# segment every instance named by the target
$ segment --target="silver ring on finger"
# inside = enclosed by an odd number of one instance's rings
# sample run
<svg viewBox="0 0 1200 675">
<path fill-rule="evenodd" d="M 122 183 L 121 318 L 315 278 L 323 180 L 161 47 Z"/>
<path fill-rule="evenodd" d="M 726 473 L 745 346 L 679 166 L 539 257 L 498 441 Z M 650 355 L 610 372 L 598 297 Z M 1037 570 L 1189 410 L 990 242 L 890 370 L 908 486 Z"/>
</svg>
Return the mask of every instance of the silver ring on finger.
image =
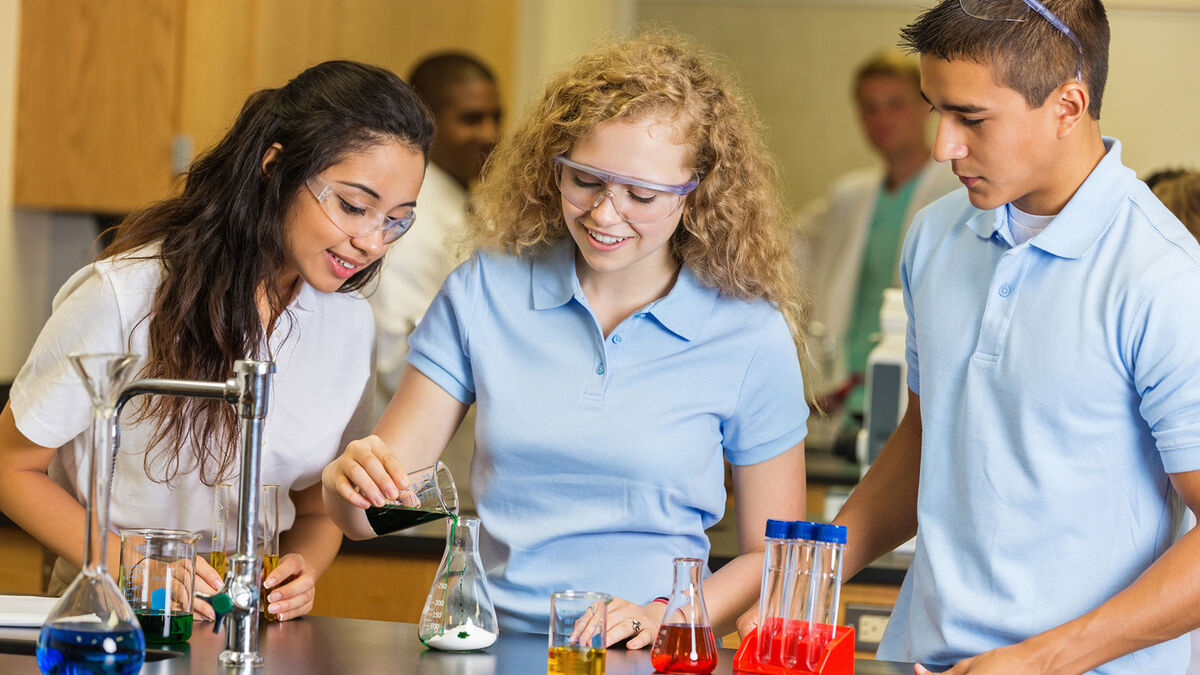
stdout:
<svg viewBox="0 0 1200 675">
<path fill-rule="evenodd" d="M 639 620 L 635 619 L 631 619 L 631 620 L 635 635 L 640 634 L 643 628 L 642 624 Z"/>
</svg>

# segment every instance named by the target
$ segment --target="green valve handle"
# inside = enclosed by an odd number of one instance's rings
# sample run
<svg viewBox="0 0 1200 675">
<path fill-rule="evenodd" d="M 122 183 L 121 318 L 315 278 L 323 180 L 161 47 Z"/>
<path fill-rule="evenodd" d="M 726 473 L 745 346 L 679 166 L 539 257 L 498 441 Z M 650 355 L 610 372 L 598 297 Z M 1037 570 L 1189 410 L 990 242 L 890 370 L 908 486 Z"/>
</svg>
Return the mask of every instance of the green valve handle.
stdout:
<svg viewBox="0 0 1200 675">
<path fill-rule="evenodd" d="M 221 592 L 211 596 L 208 600 L 214 611 L 215 616 L 213 630 L 214 633 L 219 633 L 225 616 L 233 609 L 233 602 L 231 597 L 226 593 Z"/>
</svg>

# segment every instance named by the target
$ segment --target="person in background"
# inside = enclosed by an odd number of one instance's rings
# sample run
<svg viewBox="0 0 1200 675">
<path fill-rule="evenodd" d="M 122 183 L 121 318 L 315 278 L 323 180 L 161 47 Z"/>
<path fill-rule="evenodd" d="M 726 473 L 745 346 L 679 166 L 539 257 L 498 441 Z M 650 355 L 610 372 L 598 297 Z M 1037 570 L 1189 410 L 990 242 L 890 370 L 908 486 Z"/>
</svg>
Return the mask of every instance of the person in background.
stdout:
<svg viewBox="0 0 1200 675">
<path fill-rule="evenodd" d="M 407 237 L 404 246 L 391 253 L 384 261 L 377 288 L 368 295 L 376 321 L 376 358 L 377 416 L 387 406 L 405 369 L 408 338 L 446 277 L 462 259 L 455 254 L 455 241 L 461 237 L 468 208 L 469 189 L 478 179 L 486 159 L 498 140 L 502 109 L 494 75 L 482 62 L 467 54 L 453 52 L 436 54 L 419 62 L 407 80 L 435 116 L 435 136 L 419 200 L 421 207 L 421 226 Z"/>
<path fill-rule="evenodd" d="M 822 365 L 826 379 L 817 390 L 826 413 L 835 414 L 845 407 L 844 425 L 856 427 L 861 424 L 865 389 L 861 382 L 874 337 L 879 331 L 883 289 L 899 286 L 899 253 L 904 234 L 919 209 L 960 186 L 949 165 L 933 160 L 927 136 L 928 105 L 921 96 L 920 70 L 914 59 L 894 49 L 873 55 L 858 67 L 854 80 L 853 94 L 860 122 L 869 145 L 882 161 L 880 165 L 854 171 L 838 179 L 824 198 L 816 200 L 802 211 L 796 223 L 805 270 L 814 295 L 814 313 L 810 331 L 826 338 L 837 347 L 832 362 Z"/>
<path fill-rule="evenodd" d="M 846 577 L 916 534 L 916 550 L 878 651 L 878 658 L 950 667 L 949 674 L 1179 674 L 1189 665 L 1188 631 L 1200 626 L 1200 529 L 1178 535 L 1175 492 L 1192 511 L 1200 507 L 1200 289 L 1200 244 L 1122 161 L 1122 144 L 1101 134 L 1099 119 L 1107 73 L 1110 33 L 1105 7 L 1097 0 L 943 0 L 902 31 L 902 43 L 921 55 L 922 91 L 939 116 L 934 157 L 951 163 L 965 187 L 923 209 L 909 231 L 902 254 L 901 279 L 908 319 L 908 407 L 900 425 L 834 521 L 847 527 Z"/>
<path fill-rule="evenodd" d="M 252 94 L 226 136 L 188 169 L 181 194 L 127 217 L 97 261 L 74 274 L 57 293 L 51 315 L 15 381 L 0 420 L 0 510 L 58 556 L 50 591 L 61 592 L 77 573 L 83 558 L 91 402 L 67 358 L 69 353 L 134 353 L 142 356 L 140 376 L 224 382 L 237 358 L 273 359 L 276 368 L 261 457 L 261 481 L 280 485 L 281 562 L 265 580 L 269 611 L 286 621 L 312 610 L 316 581 L 337 553 L 343 536 L 327 515 L 320 495 L 319 473 L 346 442 L 369 429 L 373 339 L 370 308 L 357 291 L 372 280 L 388 247 L 411 226 L 434 126 L 424 106 L 404 81 L 384 69 L 338 60 L 308 68 L 284 86 Z M 238 421 L 234 408 L 221 401 L 164 396 L 139 398 L 125 411 L 111 494 L 110 571 L 118 570 L 116 533 L 120 528 L 147 527 L 185 529 L 201 534 L 201 547 L 211 540 L 214 484 L 236 479 Z M 212 593 L 223 581 L 202 557 L 197 560 L 196 592 Z M 211 619 L 211 607 L 198 602 L 196 612 Z"/>
<path fill-rule="evenodd" d="M 1169 170 L 1156 173 L 1147 178 L 1146 182 L 1156 196 L 1160 199 L 1197 239 L 1200 239 L 1200 172 L 1183 170 Z"/>
<path fill-rule="evenodd" d="M 719 635 L 758 594 L 765 519 L 803 517 L 805 402 L 797 349 L 804 318 L 774 171 L 749 104 L 699 50 L 679 38 L 658 34 L 598 46 L 551 79 L 540 102 L 500 142 L 481 183 L 473 239 L 478 251 L 450 275 L 410 340 L 409 367 L 373 435 L 353 443 L 323 471 L 324 496 L 332 517 L 352 539 L 374 536 L 363 510 L 395 496 L 407 483 L 405 471 L 433 464 L 470 405 L 478 406 L 471 485 L 482 526 L 480 553 L 502 629 L 545 633 L 551 593 L 571 588 L 611 592 L 607 644 L 625 640 L 629 649 L 649 646 L 657 635 L 677 556 L 708 558 L 707 528 L 719 521 L 725 510 L 724 463 L 731 462 L 741 554 L 704 582 L 708 613 Z"/>
</svg>

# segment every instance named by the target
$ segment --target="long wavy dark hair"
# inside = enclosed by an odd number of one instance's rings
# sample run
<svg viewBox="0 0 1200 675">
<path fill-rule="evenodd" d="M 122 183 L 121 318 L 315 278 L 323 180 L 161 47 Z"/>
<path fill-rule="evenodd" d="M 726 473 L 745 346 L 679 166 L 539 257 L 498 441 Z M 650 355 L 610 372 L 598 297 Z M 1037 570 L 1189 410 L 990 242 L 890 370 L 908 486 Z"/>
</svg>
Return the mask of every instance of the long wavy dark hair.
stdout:
<svg viewBox="0 0 1200 675">
<path fill-rule="evenodd" d="M 280 289 L 274 281 L 285 262 L 284 215 L 309 178 L 353 153 L 392 139 L 421 150 L 427 160 L 434 127 L 428 110 L 405 82 L 385 69 L 348 61 L 330 61 L 311 67 L 280 88 L 262 90 L 250 96 L 226 137 L 194 163 L 185 176 L 182 193 L 129 216 L 118 227 L 113 241 L 99 258 L 122 256 L 160 259 L 164 270 L 148 316 L 148 350 L 142 376 L 217 381 L 229 378 L 234 359 L 261 357 L 268 351 L 268 337 L 256 300 L 264 293 L 273 318 L 284 313 L 293 289 Z M 201 480 L 209 486 L 226 477 L 234 462 L 238 423 L 233 407 L 219 401 L 166 396 L 151 398 L 137 419 L 153 420 L 154 428 L 144 461 L 148 478 L 160 482 L 170 481 L 181 471 L 199 470 Z M 376 261 L 348 279 L 338 292 L 357 291 L 378 275 L 381 261 Z M 282 148 L 268 172 L 263 170 L 263 156 L 274 143 Z M 151 456 L 164 460 L 162 472 L 151 470 Z M 191 447 L 192 456 L 181 456 L 184 447 Z"/>
</svg>

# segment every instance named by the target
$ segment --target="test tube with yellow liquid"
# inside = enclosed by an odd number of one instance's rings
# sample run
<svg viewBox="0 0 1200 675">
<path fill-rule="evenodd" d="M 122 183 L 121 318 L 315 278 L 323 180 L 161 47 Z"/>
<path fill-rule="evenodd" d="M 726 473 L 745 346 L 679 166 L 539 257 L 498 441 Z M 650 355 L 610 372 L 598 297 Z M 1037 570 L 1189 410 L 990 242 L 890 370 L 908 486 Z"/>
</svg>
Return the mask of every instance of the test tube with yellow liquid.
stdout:
<svg viewBox="0 0 1200 675">
<path fill-rule="evenodd" d="M 233 484 L 223 483 L 215 486 L 214 495 L 214 509 L 211 546 L 209 556 L 209 562 L 212 568 L 224 579 L 226 572 L 226 558 L 229 552 L 233 551 L 236 545 L 238 508 L 235 490 Z"/>
<path fill-rule="evenodd" d="M 265 580 L 270 573 L 277 568 L 279 561 L 278 495 L 279 485 L 269 484 L 262 486 L 262 494 L 260 500 L 259 544 L 258 551 L 263 561 L 262 580 Z M 266 621 L 277 622 L 280 618 L 275 614 L 268 612 L 267 608 L 270 603 L 266 600 L 270 590 L 262 586 L 260 593 L 260 610 Z"/>
</svg>

